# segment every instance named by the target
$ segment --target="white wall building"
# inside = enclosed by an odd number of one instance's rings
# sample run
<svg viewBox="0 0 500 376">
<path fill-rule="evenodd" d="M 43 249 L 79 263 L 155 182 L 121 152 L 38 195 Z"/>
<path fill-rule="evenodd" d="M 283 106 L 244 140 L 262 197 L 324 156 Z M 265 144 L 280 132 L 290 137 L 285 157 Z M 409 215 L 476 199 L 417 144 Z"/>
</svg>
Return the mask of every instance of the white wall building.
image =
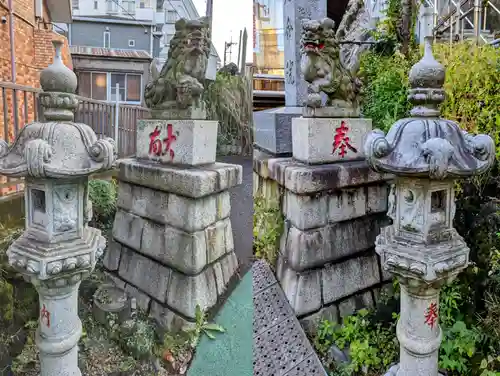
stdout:
<svg viewBox="0 0 500 376">
<path fill-rule="evenodd" d="M 105 17 L 116 18 L 116 17 L 134 20 L 138 22 L 144 21 L 145 25 L 155 24 L 154 31 L 151 36 L 153 38 L 159 38 L 151 45 L 155 45 L 159 48 L 153 48 L 153 57 L 158 57 L 163 64 L 168 54 L 170 42 L 175 32 L 175 23 L 179 18 L 192 19 L 198 19 L 200 16 L 193 3 L 192 0 L 72 0 L 73 16 L 79 19 L 84 18 L 98 18 L 102 21 Z M 206 77 L 209 79 L 215 79 L 215 75 L 217 70 L 220 65 L 220 58 L 215 48 L 212 43 L 211 54 L 207 69 Z"/>
</svg>

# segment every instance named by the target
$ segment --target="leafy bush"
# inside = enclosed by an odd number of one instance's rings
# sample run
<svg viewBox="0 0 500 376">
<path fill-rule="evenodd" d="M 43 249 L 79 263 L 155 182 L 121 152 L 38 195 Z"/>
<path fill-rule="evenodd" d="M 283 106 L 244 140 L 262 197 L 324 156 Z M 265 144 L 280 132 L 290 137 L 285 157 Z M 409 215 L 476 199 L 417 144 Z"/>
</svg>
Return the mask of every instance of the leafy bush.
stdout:
<svg viewBox="0 0 500 376">
<path fill-rule="evenodd" d="M 241 145 L 241 137 L 248 137 L 250 133 L 253 110 L 250 87 L 246 78 L 242 76 L 233 76 L 226 74 L 218 73 L 215 81 L 208 84 L 204 93 L 205 101 L 207 105 L 207 114 L 209 119 L 215 120 L 219 120 L 218 146 L 225 145 Z M 252 140 L 246 140 L 249 146 Z"/>
<path fill-rule="evenodd" d="M 253 252 L 256 257 L 267 261 L 271 266 L 275 266 L 277 259 L 279 248 L 279 243 L 280 237 L 283 231 L 283 216 L 278 203 L 270 204 L 262 196 L 254 197 L 253 233 Z"/>
<path fill-rule="evenodd" d="M 110 181 L 97 179 L 89 181 L 89 198 L 92 203 L 93 216 L 90 222 L 91 226 L 98 228 L 105 232 L 111 231 L 113 225 L 114 217 L 116 213 L 117 191 L 117 185 L 114 180 Z"/>
</svg>

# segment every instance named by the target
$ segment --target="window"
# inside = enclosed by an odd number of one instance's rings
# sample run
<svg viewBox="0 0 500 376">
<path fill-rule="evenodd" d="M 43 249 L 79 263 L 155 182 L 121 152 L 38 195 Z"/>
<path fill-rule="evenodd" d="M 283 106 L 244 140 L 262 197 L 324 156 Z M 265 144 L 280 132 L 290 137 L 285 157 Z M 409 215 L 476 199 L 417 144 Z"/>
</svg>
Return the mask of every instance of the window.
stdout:
<svg viewBox="0 0 500 376">
<path fill-rule="evenodd" d="M 97 0 L 95 1 L 94 2 L 94 10 L 98 10 L 99 6 L 98 7 L 99 3 Z"/>
<path fill-rule="evenodd" d="M 111 48 L 110 45 L 110 33 L 109 31 L 105 31 L 103 34 L 103 47 L 106 48 Z"/>
<path fill-rule="evenodd" d="M 79 9 L 79 0 L 72 0 L 72 9 L 76 9 L 75 10 Z"/>
<path fill-rule="evenodd" d="M 175 23 L 177 20 L 177 13 L 173 10 L 167 10 L 166 15 L 166 23 Z"/>
<path fill-rule="evenodd" d="M 128 40 L 128 46 L 131 47 L 135 47 L 135 40 Z"/>
<path fill-rule="evenodd" d="M 101 100 L 106 100 L 107 98 L 107 77 L 106 73 L 92 73 L 91 76 L 92 77 L 91 82 L 91 97 L 92 99 Z"/>
<path fill-rule="evenodd" d="M 117 96 L 120 102 L 126 102 L 137 103 L 141 101 L 142 85 L 142 75 L 129 73 L 112 73 L 90 72 L 78 72 L 78 95 L 97 100 L 116 102 Z M 119 85 L 117 93 L 116 87 L 117 83 Z"/>
<path fill-rule="evenodd" d="M 89 72 L 80 72 L 78 75 L 78 94 L 84 97 L 91 98 L 92 98 L 91 91 L 91 73 Z"/>
<path fill-rule="evenodd" d="M 173 37 L 173 34 L 166 34 L 165 37 L 165 46 L 171 45 L 170 44 L 170 43 Z"/>
<path fill-rule="evenodd" d="M 135 74 L 127 74 L 126 77 L 127 88 L 126 91 L 126 100 L 129 102 L 140 102 L 141 100 L 141 75 Z"/>
<path fill-rule="evenodd" d="M 122 0 L 122 7 L 125 13 L 131 14 L 135 14 L 136 4 L 135 0 Z"/>
<path fill-rule="evenodd" d="M 139 8 L 143 9 L 146 8 L 150 8 L 151 6 L 151 0 L 139 0 Z"/>
<path fill-rule="evenodd" d="M 110 13 L 118 13 L 118 5 L 117 1 L 119 0 L 107 0 L 107 12 Z"/>
<path fill-rule="evenodd" d="M 112 73 L 111 76 L 111 93 L 110 100 L 114 102 L 115 100 L 116 102 L 117 94 L 117 84 L 118 86 L 118 93 L 119 101 L 122 102 L 125 100 L 126 86 L 125 88 L 126 75 L 124 74 L 116 74 Z"/>
</svg>

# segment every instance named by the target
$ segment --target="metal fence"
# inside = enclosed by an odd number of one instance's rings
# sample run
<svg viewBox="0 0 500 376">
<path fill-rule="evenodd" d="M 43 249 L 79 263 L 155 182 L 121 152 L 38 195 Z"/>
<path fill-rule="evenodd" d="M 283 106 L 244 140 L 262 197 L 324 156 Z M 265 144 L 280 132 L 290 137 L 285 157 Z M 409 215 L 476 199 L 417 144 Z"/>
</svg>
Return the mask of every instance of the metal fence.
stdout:
<svg viewBox="0 0 500 376">
<path fill-rule="evenodd" d="M 116 141 L 118 157 L 122 158 L 134 155 L 136 150 L 136 131 L 138 119 L 149 118 L 150 112 L 148 108 L 123 104 L 118 102 L 106 102 L 78 96 L 79 104 L 75 114 L 75 121 L 87 124 L 94 130 L 99 138 L 110 137 Z M 14 141 L 22 128 L 29 122 L 43 120 L 43 110 L 38 99 L 38 94 L 42 91 L 39 89 L 0 81 L 0 96 L 1 100 L 0 113 L 0 118 L 4 122 L 0 128 L 0 138 L 10 143 Z M 0 197 L 22 191 L 23 189 L 22 179 L 10 179 L 4 177 L 0 179 Z"/>
</svg>

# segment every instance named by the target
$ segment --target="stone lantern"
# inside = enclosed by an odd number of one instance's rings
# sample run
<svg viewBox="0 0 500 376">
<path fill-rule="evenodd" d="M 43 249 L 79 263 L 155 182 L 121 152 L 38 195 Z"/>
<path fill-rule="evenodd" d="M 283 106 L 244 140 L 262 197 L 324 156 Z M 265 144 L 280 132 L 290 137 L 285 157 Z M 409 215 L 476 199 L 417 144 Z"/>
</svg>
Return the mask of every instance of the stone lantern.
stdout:
<svg viewBox="0 0 500 376">
<path fill-rule="evenodd" d="M 493 139 L 486 135 L 472 136 L 461 130 L 457 123 L 441 118 L 438 107 L 445 99 L 444 83 L 446 70 L 432 56 L 432 37 L 426 37 L 424 57 L 411 70 L 409 75 L 411 88 L 409 98 L 414 105 L 410 118 L 399 120 L 392 126 L 387 135 L 378 130 L 371 132 L 366 139 L 365 150 L 367 160 L 372 170 L 395 174 L 395 182 L 389 197 L 389 215 L 393 220 L 393 224 L 384 228 L 376 240 L 376 251 L 380 255 L 383 268 L 398 278 L 401 286 L 401 314 L 397 326 L 397 335 L 400 345 L 400 363 L 390 369 L 387 375 L 400 376 L 438 376 L 438 354 L 443 334 L 439 324 L 439 291 L 443 285 L 452 281 L 469 263 L 469 249 L 463 239 L 453 227 L 455 208 L 454 186 L 455 180 L 483 173 L 493 165 L 495 157 Z"/>
<path fill-rule="evenodd" d="M 22 129 L 12 145 L 0 140 L 0 174 L 11 177 L 25 177 L 26 231 L 8 248 L 9 263 L 35 286 L 39 294 L 40 313 L 36 341 L 40 354 L 41 376 L 81 375 L 78 365 L 77 344 L 82 332 L 82 326 L 78 316 L 78 290 L 81 280 L 93 271 L 97 259 L 105 247 L 106 241 L 99 230 L 86 226 L 92 213 L 88 196 L 88 181 L 91 174 L 111 168 L 116 159 L 113 139 L 98 140 L 93 130 L 87 125 L 73 122 L 78 100 L 75 95 L 77 80 L 75 74 L 63 64 L 61 57 L 61 41 L 52 41 L 56 52 L 53 64 L 41 72 L 40 82 L 43 92 L 38 95 L 44 110 L 44 122 L 32 122 Z"/>
</svg>

